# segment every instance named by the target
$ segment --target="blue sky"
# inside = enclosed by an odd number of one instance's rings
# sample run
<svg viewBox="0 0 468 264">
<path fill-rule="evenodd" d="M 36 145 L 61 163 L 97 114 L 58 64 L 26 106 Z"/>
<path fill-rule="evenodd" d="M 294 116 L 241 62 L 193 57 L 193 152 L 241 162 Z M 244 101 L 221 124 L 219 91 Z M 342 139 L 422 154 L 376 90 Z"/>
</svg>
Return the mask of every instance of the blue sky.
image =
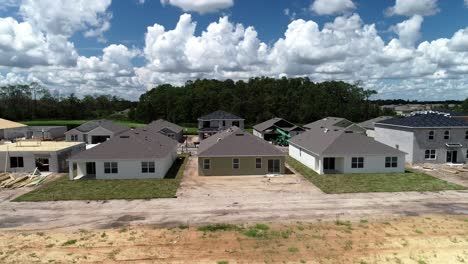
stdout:
<svg viewBox="0 0 468 264">
<path fill-rule="evenodd" d="M 126 98 L 135 99 L 148 89 L 162 83 L 182 84 L 186 81 L 198 78 L 241 79 L 258 76 L 307 76 L 315 81 L 335 80 L 362 81 L 365 87 L 380 92 L 375 98 L 394 98 L 432 100 L 441 99 L 463 99 L 468 96 L 468 0 L 290 0 L 144 0 L 76 0 L 0 0 L 0 85 L 36 81 L 63 94 L 117 94 Z"/>
</svg>

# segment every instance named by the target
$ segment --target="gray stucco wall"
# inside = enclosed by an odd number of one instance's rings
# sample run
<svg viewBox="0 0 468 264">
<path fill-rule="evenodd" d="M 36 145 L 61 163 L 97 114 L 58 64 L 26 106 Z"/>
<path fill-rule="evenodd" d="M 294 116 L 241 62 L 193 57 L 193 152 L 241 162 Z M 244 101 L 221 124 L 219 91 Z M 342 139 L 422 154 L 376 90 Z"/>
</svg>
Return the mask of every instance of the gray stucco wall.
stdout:
<svg viewBox="0 0 468 264">
<path fill-rule="evenodd" d="M 468 140 L 464 138 L 467 128 L 404 128 L 392 129 L 388 127 L 375 127 L 375 139 L 378 141 L 393 147 L 399 144 L 399 149 L 409 154 L 406 157 L 406 161 L 412 164 L 423 163 L 447 163 L 447 151 L 452 150 L 457 151 L 457 163 L 466 163 L 467 161 Z M 436 150 L 436 158 L 433 160 L 425 160 L 425 150 Z M 463 147 L 450 148 L 445 145 L 448 143 L 454 143 L 461 144 Z M 428 135 L 431 130 L 435 132 L 433 141 L 428 139 Z M 450 131 L 450 139 L 444 139 L 444 133 L 446 130 Z"/>
</svg>

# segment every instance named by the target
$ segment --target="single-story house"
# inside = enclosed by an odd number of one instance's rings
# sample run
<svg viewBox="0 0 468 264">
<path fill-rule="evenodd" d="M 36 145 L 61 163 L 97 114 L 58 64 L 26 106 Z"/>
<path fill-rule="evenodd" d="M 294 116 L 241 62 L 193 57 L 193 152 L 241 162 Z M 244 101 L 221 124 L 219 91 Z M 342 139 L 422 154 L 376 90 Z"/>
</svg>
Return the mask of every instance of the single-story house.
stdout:
<svg viewBox="0 0 468 264">
<path fill-rule="evenodd" d="M 342 129 L 347 133 L 360 133 L 365 134 L 366 130 L 358 125 L 344 118 L 334 117 L 327 117 L 305 125 L 303 126 L 307 129 L 319 128 L 322 129 L 326 128 L 331 129 L 338 129 L 338 130 Z"/>
<path fill-rule="evenodd" d="M 340 129 L 314 128 L 291 139 L 289 147 L 289 155 L 311 169 L 320 174 L 330 174 L 337 173 L 341 174 L 354 173 L 382 173 L 405 172 L 405 155 L 406 153 L 381 143 L 360 133 L 347 133 L 345 128 Z"/>
<path fill-rule="evenodd" d="M 70 180 L 86 177 L 100 179 L 133 179 L 164 178 L 170 168 L 177 157 L 177 141 L 159 133 L 154 133 L 145 129 L 140 128 L 125 132 L 110 139 L 92 148 L 73 156 L 69 160 L 69 174 Z M 76 167 L 76 175 L 74 173 Z"/>
<path fill-rule="evenodd" d="M 358 125 L 366 130 L 366 135 L 370 137 L 374 137 L 375 135 L 375 123 L 389 119 L 394 118 L 391 116 L 381 116 L 359 123 Z"/>
<path fill-rule="evenodd" d="M 284 133 L 291 137 L 295 136 L 305 131 L 305 129 L 290 122 L 282 118 L 276 117 L 258 124 L 253 127 L 253 135 L 261 138 L 265 140 L 275 142 L 279 137 L 283 136 L 280 134 Z M 281 133 L 279 131 L 283 131 Z"/>
<path fill-rule="evenodd" d="M 145 129 L 157 132 L 167 136 L 179 142 L 183 142 L 184 138 L 183 137 L 183 128 L 180 126 L 176 124 L 170 122 L 163 119 L 159 119 L 159 120 L 154 121 L 149 124 L 145 127 Z"/>
<path fill-rule="evenodd" d="M 284 174 L 285 170 L 285 153 L 269 143 L 237 127 L 231 127 L 202 141 L 198 149 L 198 170 L 200 176 L 216 176 L 239 175 L 255 175 L 278 174 Z"/>
<path fill-rule="evenodd" d="M 23 124 L 0 118 L 0 140 L 4 139 L 7 140 L 11 140 L 13 139 L 25 137 L 25 134 L 28 130 L 28 126 Z"/>
<path fill-rule="evenodd" d="M 96 144 L 104 142 L 109 139 L 124 132 L 129 130 L 130 128 L 126 126 L 119 124 L 109 120 L 101 119 L 103 120 L 95 120 L 89 121 L 75 128 L 70 130 L 65 133 L 66 141 L 73 142 L 84 142 L 88 144 Z"/>
<path fill-rule="evenodd" d="M 5 170 L 11 172 L 33 172 L 37 168 L 43 172 L 66 172 L 68 169 L 67 159 L 73 155 L 85 150 L 85 144 L 80 142 L 67 142 L 37 141 L 18 141 L 15 143 L 0 145 L 0 170 L 3 171 Z"/>
</svg>

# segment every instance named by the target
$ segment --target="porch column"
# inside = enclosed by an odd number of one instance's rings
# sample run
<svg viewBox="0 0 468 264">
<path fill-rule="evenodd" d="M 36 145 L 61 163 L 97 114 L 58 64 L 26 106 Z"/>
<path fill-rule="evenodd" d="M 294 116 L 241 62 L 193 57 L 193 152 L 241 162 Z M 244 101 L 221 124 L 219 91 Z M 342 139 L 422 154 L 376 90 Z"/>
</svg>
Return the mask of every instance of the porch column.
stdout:
<svg viewBox="0 0 468 264">
<path fill-rule="evenodd" d="M 73 167 L 74 163 L 71 161 L 69 161 L 69 180 L 73 180 L 74 178 L 74 171 Z"/>
</svg>

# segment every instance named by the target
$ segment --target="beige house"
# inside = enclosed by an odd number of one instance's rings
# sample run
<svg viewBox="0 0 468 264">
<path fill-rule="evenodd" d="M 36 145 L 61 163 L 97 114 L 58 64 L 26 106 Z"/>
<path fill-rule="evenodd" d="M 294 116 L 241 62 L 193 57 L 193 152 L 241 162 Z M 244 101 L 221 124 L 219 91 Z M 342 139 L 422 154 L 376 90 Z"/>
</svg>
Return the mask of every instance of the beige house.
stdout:
<svg viewBox="0 0 468 264">
<path fill-rule="evenodd" d="M 237 127 L 232 127 L 203 140 L 200 144 L 198 151 L 198 156 L 199 176 L 206 176 L 251 175 L 284 174 L 285 168 L 285 154 L 274 146 L 267 142 Z"/>
</svg>

